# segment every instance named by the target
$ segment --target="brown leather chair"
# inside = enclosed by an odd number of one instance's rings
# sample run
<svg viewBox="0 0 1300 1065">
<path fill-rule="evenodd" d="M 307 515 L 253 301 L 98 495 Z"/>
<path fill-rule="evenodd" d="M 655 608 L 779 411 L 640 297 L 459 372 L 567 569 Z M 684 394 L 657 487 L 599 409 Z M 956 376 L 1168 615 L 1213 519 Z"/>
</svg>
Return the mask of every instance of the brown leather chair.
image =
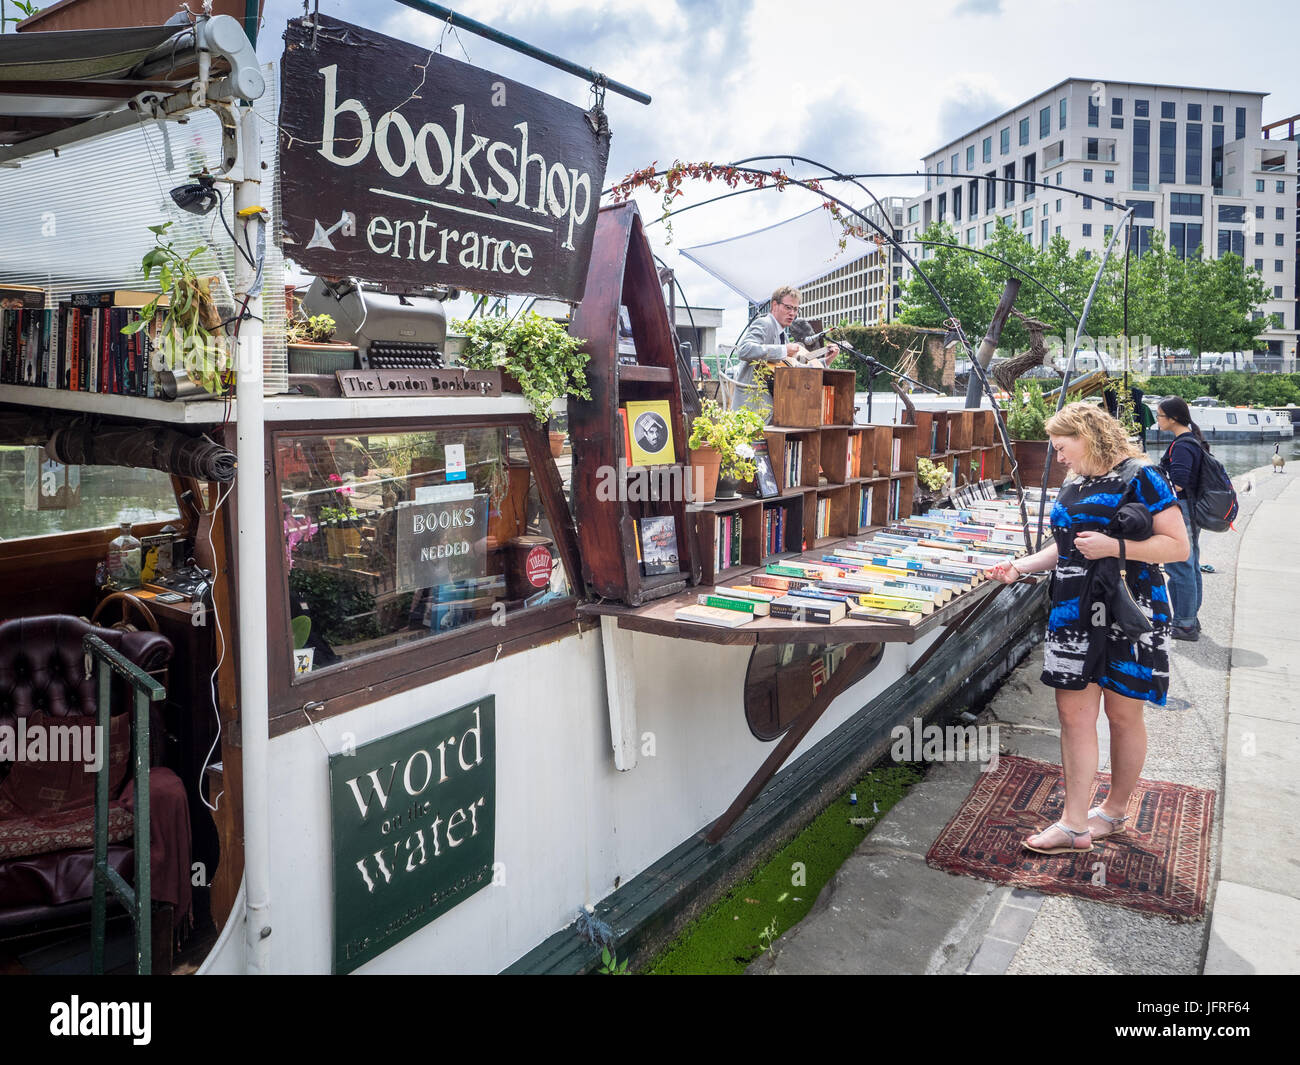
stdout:
<svg viewBox="0 0 1300 1065">
<path fill-rule="evenodd" d="M 0 765 L 0 932 L 52 927 L 85 919 L 93 886 L 93 790 L 89 806 L 85 802 L 87 789 L 93 789 L 94 774 L 80 771 L 67 775 L 70 787 L 63 807 L 58 786 L 41 785 L 36 796 L 30 764 L 4 763 Z M 173 654 L 171 641 L 156 633 L 103 629 L 71 616 L 51 615 L 16 619 L 0 623 L 0 725 L 18 731 L 20 719 L 50 725 L 93 725 L 97 707 L 97 680 L 85 676 L 82 638 L 91 631 L 148 673 L 165 669 Z M 113 719 L 126 727 L 113 729 L 115 747 L 129 740 L 129 688 L 114 678 Z M 109 864 L 129 881 L 132 877 L 132 841 L 126 837 L 109 845 Z M 129 813 L 119 809 L 110 816 L 110 827 L 118 825 L 117 837 L 129 831 Z M 110 800 L 117 799 L 129 774 L 121 769 L 110 778 Z"/>
</svg>

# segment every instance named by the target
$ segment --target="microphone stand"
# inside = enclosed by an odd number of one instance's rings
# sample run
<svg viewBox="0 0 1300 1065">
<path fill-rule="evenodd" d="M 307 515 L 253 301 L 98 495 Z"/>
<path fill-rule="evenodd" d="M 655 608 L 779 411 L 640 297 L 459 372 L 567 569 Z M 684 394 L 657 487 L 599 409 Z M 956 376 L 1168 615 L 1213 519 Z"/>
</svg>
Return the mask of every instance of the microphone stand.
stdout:
<svg viewBox="0 0 1300 1065">
<path fill-rule="evenodd" d="M 834 342 L 840 349 L 852 355 L 864 364 L 867 372 L 868 396 L 868 423 L 872 418 L 873 379 L 876 373 L 883 372 L 923 390 L 938 395 L 944 395 L 942 391 L 899 372 L 881 363 L 873 357 L 862 354 L 844 341 L 836 340 Z"/>
</svg>

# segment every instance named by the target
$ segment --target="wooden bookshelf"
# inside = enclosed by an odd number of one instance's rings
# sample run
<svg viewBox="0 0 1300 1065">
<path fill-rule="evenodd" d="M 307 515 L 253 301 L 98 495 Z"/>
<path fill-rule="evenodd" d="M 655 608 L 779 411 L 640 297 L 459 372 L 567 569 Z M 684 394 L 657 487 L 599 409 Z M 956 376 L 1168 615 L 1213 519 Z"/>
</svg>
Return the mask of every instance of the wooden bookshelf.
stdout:
<svg viewBox="0 0 1300 1065">
<path fill-rule="evenodd" d="M 569 400 L 569 429 L 574 440 L 581 442 L 574 452 L 572 491 L 585 580 L 594 595 L 634 605 L 680 592 L 701 579 L 696 514 L 688 510 L 684 492 L 671 492 L 661 499 L 607 499 L 598 489 L 607 470 L 627 467 L 620 408 L 628 400 L 665 400 L 676 461 L 652 468 L 660 476 L 676 476 L 681 485 L 689 474 L 686 433 L 673 332 L 653 256 L 635 203 L 604 207 L 598 216 L 584 298 L 574 313 L 569 332 L 582 339 L 591 357 L 586 370 L 591 400 Z M 647 517 L 673 517 L 678 551 L 678 571 L 655 575 L 643 575 L 638 559 L 639 523 Z M 627 307 L 638 359 L 636 366 L 617 363 L 619 306 Z"/>
<path fill-rule="evenodd" d="M 856 378 L 855 371 L 805 367 L 775 366 L 774 371 L 773 423 L 779 426 L 791 428 L 819 428 L 825 426 L 851 427 L 854 421 L 854 393 Z M 830 389 L 832 400 L 829 416 L 826 407 L 826 389 Z"/>
<path fill-rule="evenodd" d="M 701 585 L 715 585 L 722 581 L 732 581 L 772 561 L 797 554 L 802 550 L 805 499 L 809 494 L 800 489 L 767 499 L 744 496 L 735 500 L 722 500 L 702 507 L 693 513 L 698 533 L 701 567 Z M 720 519 L 727 517 L 740 518 L 740 557 L 725 567 L 718 567 L 717 552 Z M 786 541 L 778 550 L 767 552 L 765 543 L 764 512 L 783 508 L 787 510 Z"/>
</svg>

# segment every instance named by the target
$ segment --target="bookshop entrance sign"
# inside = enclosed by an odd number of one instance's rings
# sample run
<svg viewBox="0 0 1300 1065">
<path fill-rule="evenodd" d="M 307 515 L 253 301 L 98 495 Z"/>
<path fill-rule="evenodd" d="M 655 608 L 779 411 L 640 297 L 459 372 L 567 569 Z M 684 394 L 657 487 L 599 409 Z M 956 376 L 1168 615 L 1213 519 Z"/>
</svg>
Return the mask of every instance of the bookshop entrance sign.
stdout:
<svg viewBox="0 0 1300 1065">
<path fill-rule="evenodd" d="M 326 16 L 289 21 L 282 70 L 280 167 L 285 242 L 296 263 L 311 273 L 411 285 L 443 284 L 496 294 L 527 293 L 577 302 L 583 295 L 609 147 L 609 128 L 571 104 L 473 66 Z"/>
</svg>

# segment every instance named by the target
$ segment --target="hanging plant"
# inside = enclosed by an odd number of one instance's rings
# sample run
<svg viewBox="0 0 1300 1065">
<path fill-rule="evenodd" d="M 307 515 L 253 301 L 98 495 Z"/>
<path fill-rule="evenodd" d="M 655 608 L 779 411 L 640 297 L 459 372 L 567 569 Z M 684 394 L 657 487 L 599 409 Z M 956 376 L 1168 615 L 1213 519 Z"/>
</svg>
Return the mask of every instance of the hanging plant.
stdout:
<svg viewBox="0 0 1300 1065">
<path fill-rule="evenodd" d="M 459 363 L 468 369 L 483 370 L 497 369 L 509 374 L 517 381 L 537 420 L 544 423 L 549 419 L 554 401 L 569 396 L 592 399 L 586 383 L 586 366 L 591 356 L 581 350 L 582 341 L 570 335 L 560 323 L 532 312 L 512 320 L 503 316 L 487 316 L 452 322 L 453 328 L 463 332 L 466 338 Z"/>
<path fill-rule="evenodd" d="M 148 250 L 142 258 L 143 277 L 147 282 L 156 268 L 160 294 L 141 309 L 139 318 L 121 329 L 124 334 L 134 334 L 151 328 L 159 319 L 156 336 L 165 364 L 170 367 L 183 366 L 189 377 L 211 394 L 219 396 L 233 387 L 234 371 L 228 362 L 220 334 L 223 323 L 211 295 L 209 280 L 196 274 L 191 263 L 208 249 L 200 245 L 184 256 L 165 237 L 173 222 L 147 227 L 155 236 L 155 247 Z"/>
</svg>

